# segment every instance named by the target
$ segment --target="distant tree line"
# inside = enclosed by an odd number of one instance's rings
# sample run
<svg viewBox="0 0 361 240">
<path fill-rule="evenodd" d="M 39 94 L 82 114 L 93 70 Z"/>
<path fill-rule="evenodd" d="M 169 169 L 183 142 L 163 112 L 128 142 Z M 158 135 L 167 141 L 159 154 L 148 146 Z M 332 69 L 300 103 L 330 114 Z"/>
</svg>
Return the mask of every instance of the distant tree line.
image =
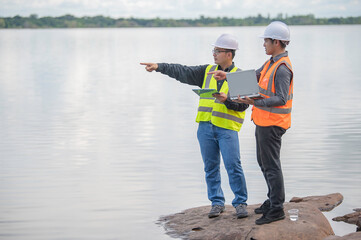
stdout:
<svg viewBox="0 0 361 240">
<path fill-rule="evenodd" d="M 120 18 L 116 19 L 102 16 L 86 17 L 76 17 L 72 15 L 66 15 L 58 17 L 38 17 L 35 13 L 27 17 L 16 16 L 12 17 L 0 17 L 0 28 L 111 28 L 134 27 L 208 27 L 231 26 L 256 26 L 269 24 L 271 21 L 280 20 L 290 25 L 322 25 L 345 24 L 361 24 L 361 16 L 357 17 L 349 17 L 345 18 L 341 17 L 337 18 L 317 18 L 312 14 L 306 15 L 290 16 L 279 14 L 274 18 L 270 18 L 270 16 L 264 17 L 260 14 L 254 16 L 243 18 L 235 18 L 221 17 L 213 18 L 202 16 L 197 19 L 163 19 L 157 18 L 153 19 L 131 18 Z"/>
</svg>

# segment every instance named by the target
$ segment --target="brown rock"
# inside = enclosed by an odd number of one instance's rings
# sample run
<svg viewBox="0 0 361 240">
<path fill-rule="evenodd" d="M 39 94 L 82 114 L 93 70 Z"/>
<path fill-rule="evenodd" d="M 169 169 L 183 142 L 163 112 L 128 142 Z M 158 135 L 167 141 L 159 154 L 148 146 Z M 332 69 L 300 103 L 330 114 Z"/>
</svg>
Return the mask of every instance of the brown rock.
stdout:
<svg viewBox="0 0 361 240">
<path fill-rule="evenodd" d="M 330 194 L 322 196 L 317 196 L 299 197 L 295 197 L 290 200 L 290 202 L 297 202 L 295 203 L 303 202 L 307 202 L 318 207 L 320 211 L 330 211 L 342 203 L 343 199 L 343 198 L 342 194 L 338 193 L 332 193 L 334 194 Z"/>
<path fill-rule="evenodd" d="M 328 221 L 318 209 L 318 208 L 308 203 L 285 203 L 284 207 L 286 215 L 286 219 L 263 225 L 256 225 L 254 221 L 262 216 L 259 214 L 255 215 L 254 209 L 260 205 L 251 205 L 247 207 L 249 213 L 249 217 L 241 219 L 236 219 L 235 210 L 232 206 L 227 205 L 225 211 L 218 218 L 208 219 L 208 213 L 211 206 L 206 206 L 189 209 L 177 214 L 161 217 L 160 222 L 165 228 L 168 234 L 175 237 L 192 240 L 261 240 L 265 239 L 270 240 L 291 240 L 312 239 L 314 240 L 321 239 L 334 234 L 332 229 Z M 287 211 L 292 208 L 299 208 L 299 217 L 298 221 L 292 222 L 289 218 Z"/>
<path fill-rule="evenodd" d="M 361 230 L 361 211 L 358 210 L 360 209 L 354 209 L 355 212 L 347 214 L 343 216 L 339 216 L 332 219 L 334 221 L 342 221 L 346 223 L 353 224 L 357 225 L 357 231 L 360 232 Z"/>
<path fill-rule="evenodd" d="M 325 238 L 324 240 L 360 240 L 361 238 L 361 232 L 355 232 L 357 233 L 353 233 L 343 236 L 344 237 L 334 236 L 330 236 Z"/>
<path fill-rule="evenodd" d="M 339 240 L 342 238 L 339 236 L 329 236 L 323 239 L 324 240 Z"/>
</svg>

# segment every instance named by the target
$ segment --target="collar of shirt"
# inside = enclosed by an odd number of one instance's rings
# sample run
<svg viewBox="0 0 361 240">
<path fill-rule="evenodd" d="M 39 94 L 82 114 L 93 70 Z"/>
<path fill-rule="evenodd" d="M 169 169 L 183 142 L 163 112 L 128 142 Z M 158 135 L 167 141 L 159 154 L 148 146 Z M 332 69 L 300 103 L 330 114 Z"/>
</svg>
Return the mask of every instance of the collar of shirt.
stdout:
<svg viewBox="0 0 361 240">
<path fill-rule="evenodd" d="M 225 72 L 229 72 L 235 67 L 234 62 L 231 63 L 233 64 L 224 70 L 222 68 L 219 64 L 218 66 L 218 70 L 221 70 Z"/>
<path fill-rule="evenodd" d="M 272 63 L 277 62 L 280 58 L 288 56 L 288 52 L 286 50 L 285 52 L 278 55 L 274 57 L 271 57 L 270 60 Z"/>
</svg>

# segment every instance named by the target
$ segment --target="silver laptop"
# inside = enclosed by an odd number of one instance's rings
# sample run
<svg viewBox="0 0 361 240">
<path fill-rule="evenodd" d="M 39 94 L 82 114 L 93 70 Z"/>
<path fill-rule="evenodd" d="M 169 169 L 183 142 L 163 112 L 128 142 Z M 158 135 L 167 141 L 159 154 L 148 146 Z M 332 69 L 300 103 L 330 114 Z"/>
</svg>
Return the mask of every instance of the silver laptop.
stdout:
<svg viewBox="0 0 361 240">
<path fill-rule="evenodd" d="M 237 99 L 239 95 L 242 99 L 246 96 L 250 98 L 262 98 L 262 95 L 259 94 L 259 86 L 258 86 L 256 73 L 254 69 L 251 70 L 239 71 L 238 71 L 230 73 L 227 73 L 227 80 L 229 89 L 230 99 L 232 100 Z"/>
</svg>

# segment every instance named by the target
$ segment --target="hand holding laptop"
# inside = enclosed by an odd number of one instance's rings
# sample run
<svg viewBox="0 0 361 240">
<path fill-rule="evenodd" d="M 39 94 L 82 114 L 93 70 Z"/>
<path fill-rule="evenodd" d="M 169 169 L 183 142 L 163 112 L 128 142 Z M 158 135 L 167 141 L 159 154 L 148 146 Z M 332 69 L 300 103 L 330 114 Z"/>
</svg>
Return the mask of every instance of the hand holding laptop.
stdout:
<svg viewBox="0 0 361 240">
<path fill-rule="evenodd" d="M 238 96 L 238 98 L 232 101 L 234 101 L 240 103 L 246 103 L 244 104 L 254 105 L 254 99 L 249 98 L 248 96 L 242 97 Z"/>
</svg>

